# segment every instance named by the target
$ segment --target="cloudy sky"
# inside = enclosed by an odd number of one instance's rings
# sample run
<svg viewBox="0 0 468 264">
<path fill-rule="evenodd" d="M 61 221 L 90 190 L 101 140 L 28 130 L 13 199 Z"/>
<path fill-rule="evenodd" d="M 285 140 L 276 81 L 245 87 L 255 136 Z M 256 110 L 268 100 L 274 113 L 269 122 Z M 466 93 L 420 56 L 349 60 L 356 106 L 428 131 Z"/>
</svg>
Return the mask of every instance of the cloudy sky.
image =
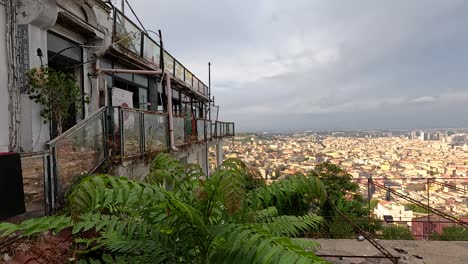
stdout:
<svg viewBox="0 0 468 264">
<path fill-rule="evenodd" d="M 236 128 L 241 131 L 391 128 L 468 127 L 468 0 L 393 0 L 389 1 L 361 0 L 346 1 L 302 0 L 277 1 L 273 0 L 130 0 L 131 4 L 148 29 L 163 31 L 166 48 L 194 73 L 207 83 L 207 61 L 212 62 L 212 90 L 220 109 L 220 118 L 236 122 Z"/>
</svg>

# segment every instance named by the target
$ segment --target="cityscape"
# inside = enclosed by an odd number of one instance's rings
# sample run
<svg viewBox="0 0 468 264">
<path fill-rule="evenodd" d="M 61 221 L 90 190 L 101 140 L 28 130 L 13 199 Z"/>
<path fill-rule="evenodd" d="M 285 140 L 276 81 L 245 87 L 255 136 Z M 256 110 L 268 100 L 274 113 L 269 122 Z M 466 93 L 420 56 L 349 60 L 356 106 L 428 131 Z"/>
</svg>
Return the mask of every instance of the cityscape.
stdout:
<svg viewBox="0 0 468 264">
<path fill-rule="evenodd" d="M 36 0 L 30 1 L 0 0 L 0 263 L 187 263 L 200 264 L 223 263 L 320 263 L 468 264 L 468 123 L 463 114 L 468 112 L 468 88 L 466 83 L 468 28 L 468 1 L 252 1 Z"/>
<path fill-rule="evenodd" d="M 351 175 L 354 181 L 360 184 L 363 194 L 367 196 L 368 179 L 371 178 L 391 188 L 420 202 L 427 203 L 429 198 L 430 206 L 452 215 L 465 218 L 468 214 L 467 206 L 468 176 L 468 135 L 464 129 L 454 130 L 412 131 L 353 131 L 307 132 L 284 134 L 263 133 L 259 134 L 246 133 L 237 135 L 232 141 L 225 143 L 224 150 L 226 158 L 239 158 L 252 167 L 258 169 L 263 177 L 270 181 L 286 178 L 291 175 L 304 174 L 314 169 L 315 165 L 322 162 L 328 162 L 338 165 Z M 395 220 L 408 221 L 408 226 L 413 218 L 425 215 L 403 208 L 409 202 L 396 196 L 388 197 L 387 191 L 375 187 L 372 198 L 379 202 L 375 209 L 374 214 L 383 220 L 383 215 L 392 215 Z M 461 192 L 454 191 L 449 186 L 456 186 Z M 448 187 L 439 184 L 444 182 Z M 434 178 L 436 182 L 428 181 Z"/>
</svg>

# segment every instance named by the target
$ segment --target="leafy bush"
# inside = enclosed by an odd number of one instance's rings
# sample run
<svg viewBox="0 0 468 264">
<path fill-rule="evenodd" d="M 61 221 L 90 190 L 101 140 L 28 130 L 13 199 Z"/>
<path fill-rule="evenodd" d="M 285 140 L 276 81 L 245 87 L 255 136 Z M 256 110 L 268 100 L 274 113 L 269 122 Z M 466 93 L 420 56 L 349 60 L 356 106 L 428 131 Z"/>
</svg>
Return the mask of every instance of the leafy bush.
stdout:
<svg viewBox="0 0 468 264">
<path fill-rule="evenodd" d="M 454 241 L 468 241 L 468 229 L 462 227 L 456 226 L 452 226 L 454 227 L 447 227 L 443 228 L 443 230 L 442 234 L 432 234 L 430 240 Z"/>
<path fill-rule="evenodd" d="M 184 166 L 167 154 L 160 154 L 153 161 L 149 175 L 141 182 L 106 175 L 88 176 L 75 186 L 68 197 L 68 213 L 29 220 L 17 225 L 5 223 L 0 224 L 0 232 L 4 236 L 19 231 L 26 237 L 48 230 L 58 231 L 70 227 L 74 235 L 76 248 L 80 248 L 82 262 L 93 259 L 109 263 L 305 263 L 318 263 L 323 261 L 310 250 L 318 246 L 317 242 L 295 238 L 304 231 L 317 230 L 322 222 L 322 218 L 309 212 L 304 205 L 310 202 L 321 204 L 325 198 L 325 191 L 322 183 L 316 177 L 296 177 L 267 186 L 260 185 L 252 189 L 247 188 L 249 180 L 254 174 L 245 164 L 237 160 L 228 160 L 206 180 L 198 166 Z M 304 203 L 295 211 L 287 208 L 297 201 Z M 283 212 L 290 212 L 295 215 L 287 215 Z"/>
<path fill-rule="evenodd" d="M 411 232 L 408 228 L 399 226 L 391 226 L 389 227 L 383 227 L 382 230 L 383 235 L 383 239 L 394 240 L 414 240 L 414 239 Z"/>
</svg>

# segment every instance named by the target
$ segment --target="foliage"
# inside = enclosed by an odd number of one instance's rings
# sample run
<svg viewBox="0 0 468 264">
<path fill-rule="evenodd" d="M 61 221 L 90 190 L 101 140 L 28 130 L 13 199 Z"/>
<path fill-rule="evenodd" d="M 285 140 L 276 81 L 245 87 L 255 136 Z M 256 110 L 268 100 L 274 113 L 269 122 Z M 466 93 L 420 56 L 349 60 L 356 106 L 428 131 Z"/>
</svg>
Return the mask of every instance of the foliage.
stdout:
<svg viewBox="0 0 468 264">
<path fill-rule="evenodd" d="M 352 181 L 352 176 L 338 166 L 329 162 L 325 162 L 317 165 L 310 175 L 318 177 L 322 181 L 326 188 L 326 190 L 330 199 L 335 200 L 344 197 L 351 197 L 356 194 L 359 190 L 359 185 Z"/>
<path fill-rule="evenodd" d="M 387 227 L 383 227 L 382 230 L 383 235 L 383 239 L 394 240 L 414 240 L 414 239 L 411 232 L 407 227 L 395 226 L 389 226 Z"/>
<path fill-rule="evenodd" d="M 425 209 L 418 205 L 416 204 L 408 203 L 404 205 L 406 210 L 410 210 L 414 212 L 421 213 L 426 213 L 426 214 L 428 213 L 427 209 Z"/>
<path fill-rule="evenodd" d="M 454 227 L 447 227 L 443 228 L 443 230 L 442 234 L 432 234 L 430 240 L 454 241 L 468 241 L 468 229 L 462 227 L 456 226 L 452 226 Z"/>
<path fill-rule="evenodd" d="M 328 234 L 332 237 L 349 237 L 356 233 L 344 220 L 341 216 L 336 213 L 333 205 L 335 205 L 336 209 L 345 214 L 361 228 L 367 231 L 374 232 L 380 228 L 380 223 L 373 221 L 363 221 L 361 220 L 368 217 L 368 204 L 364 199 L 359 191 L 359 185 L 352 181 L 352 176 L 338 166 L 329 162 L 326 162 L 316 165 L 315 169 L 309 173 L 309 177 L 316 177 L 324 184 L 328 199 L 322 204 L 318 211 L 319 214 L 324 217 L 325 223 L 321 231 Z"/>
<path fill-rule="evenodd" d="M 40 114 L 43 118 L 56 124 L 57 128 L 57 133 L 59 136 L 62 132 L 64 122 L 70 115 L 69 110 L 74 106 L 77 110 L 81 108 L 82 104 L 82 94 L 77 84 L 76 79 L 73 75 L 58 71 L 48 67 L 32 68 L 27 74 L 28 82 L 30 86 L 31 98 L 37 103 L 43 105 Z M 90 100 L 86 98 L 85 100 L 86 104 Z"/>
<path fill-rule="evenodd" d="M 316 177 L 294 177 L 268 186 L 251 184 L 256 174 L 243 163 L 237 160 L 228 160 L 208 178 L 202 174 L 200 168 L 195 166 L 183 166 L 168 154 L 160 154 L 153 160 L 150 173 L 143 182 L 103 175 L 85 177 L 72 191 L 68 197 L 68 213 L 25 221 L 19 225 L 0 223 L 0 235 L 5 236 L 20 230 L 25 237 L 47 230 L 57 231 L 70 227 L 75 238 L 74 243 L 79 250 L 81 262 L 130 263 L 317 263 L 322 261 L 311 250 L 319 245 L 314 241 L 294 239 L 303 232 L 318 229 L 322 222 L 322 218 L 308 211 L 303 204 L 294 211 L 288 207 L 292 202 L 301 201 L 298 197 L 305 196 L 303 203 L 313 201 L 319 205 L 325 198 L 325 187 Z M 295 215 L 288 215 L 283 212 L 291 212 Z"/>
</svg>

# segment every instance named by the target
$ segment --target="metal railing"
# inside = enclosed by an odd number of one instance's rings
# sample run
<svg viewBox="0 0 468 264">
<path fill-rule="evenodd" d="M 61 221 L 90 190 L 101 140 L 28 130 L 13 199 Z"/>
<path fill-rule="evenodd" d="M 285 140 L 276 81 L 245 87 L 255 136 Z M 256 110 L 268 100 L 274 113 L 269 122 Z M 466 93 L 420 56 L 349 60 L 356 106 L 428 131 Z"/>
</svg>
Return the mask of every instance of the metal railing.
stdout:
<svg viewBox="0 0 468 264">
<path fill-rule="evenodd" d="M 118 9 L 114 8 L 113 42 L 117 43 L 120 47 L 125 48 L 154 66 L 158 68 L 162 68 L 160 64 L 161 54 L 161 49 L 159 44 L 155 41 L 143 30 L 127 17 Z M 163 56 L 164 69 L 170 72 L 173 76 L 192 90 L 206 97 L 209 95 L 209 88 L 192 73 L 178 61 L 168 52 L 164 49 Z"/>
<path fill-rule="evenodd" d="M 118 157 L 122 160 L 143 156 L 144 154 L 169 150 L 169 138 L 168 115 L 164 113 L 110 106 L 102 108 L 61 135 L 48 143 L 50 155 L 41 162 L 44 166 L 42 176 L 35 176 L 43 179 L 46 196 L 46 210 L 52 211 L 60 206 L 59 202 L 65 195 L 71 186 L 83 175 L 91 173 L 110 157 Z M 194 119 L 174 116 L 174 131 L 175 145 L 180 146 L 212 139 L 211 121 L 203 119 Z M 224 135 L 218 134 L 215 138 L 219 138 L 233 134 L 234 124 L 221 122 Z"/>
<path fill-rule="evenodd" d="M 233 122 L 226 122 L 216 121 L 215 126 L 215 136 L 216 138 L 225 137 L 231 137 L 235 136 L 235 127 Z"/>
<path fill-rule="evenodd" d="M 119 155 L 122 159 L 140 156 L 144 154 L 165 150 L 168 146 L 168 121 L 167 114 L 163 113 L 143 110 L 117 107 L 109 107 L 107 118 L 108 120 L 108 143 L 115 154 Z"/>
</svg>

